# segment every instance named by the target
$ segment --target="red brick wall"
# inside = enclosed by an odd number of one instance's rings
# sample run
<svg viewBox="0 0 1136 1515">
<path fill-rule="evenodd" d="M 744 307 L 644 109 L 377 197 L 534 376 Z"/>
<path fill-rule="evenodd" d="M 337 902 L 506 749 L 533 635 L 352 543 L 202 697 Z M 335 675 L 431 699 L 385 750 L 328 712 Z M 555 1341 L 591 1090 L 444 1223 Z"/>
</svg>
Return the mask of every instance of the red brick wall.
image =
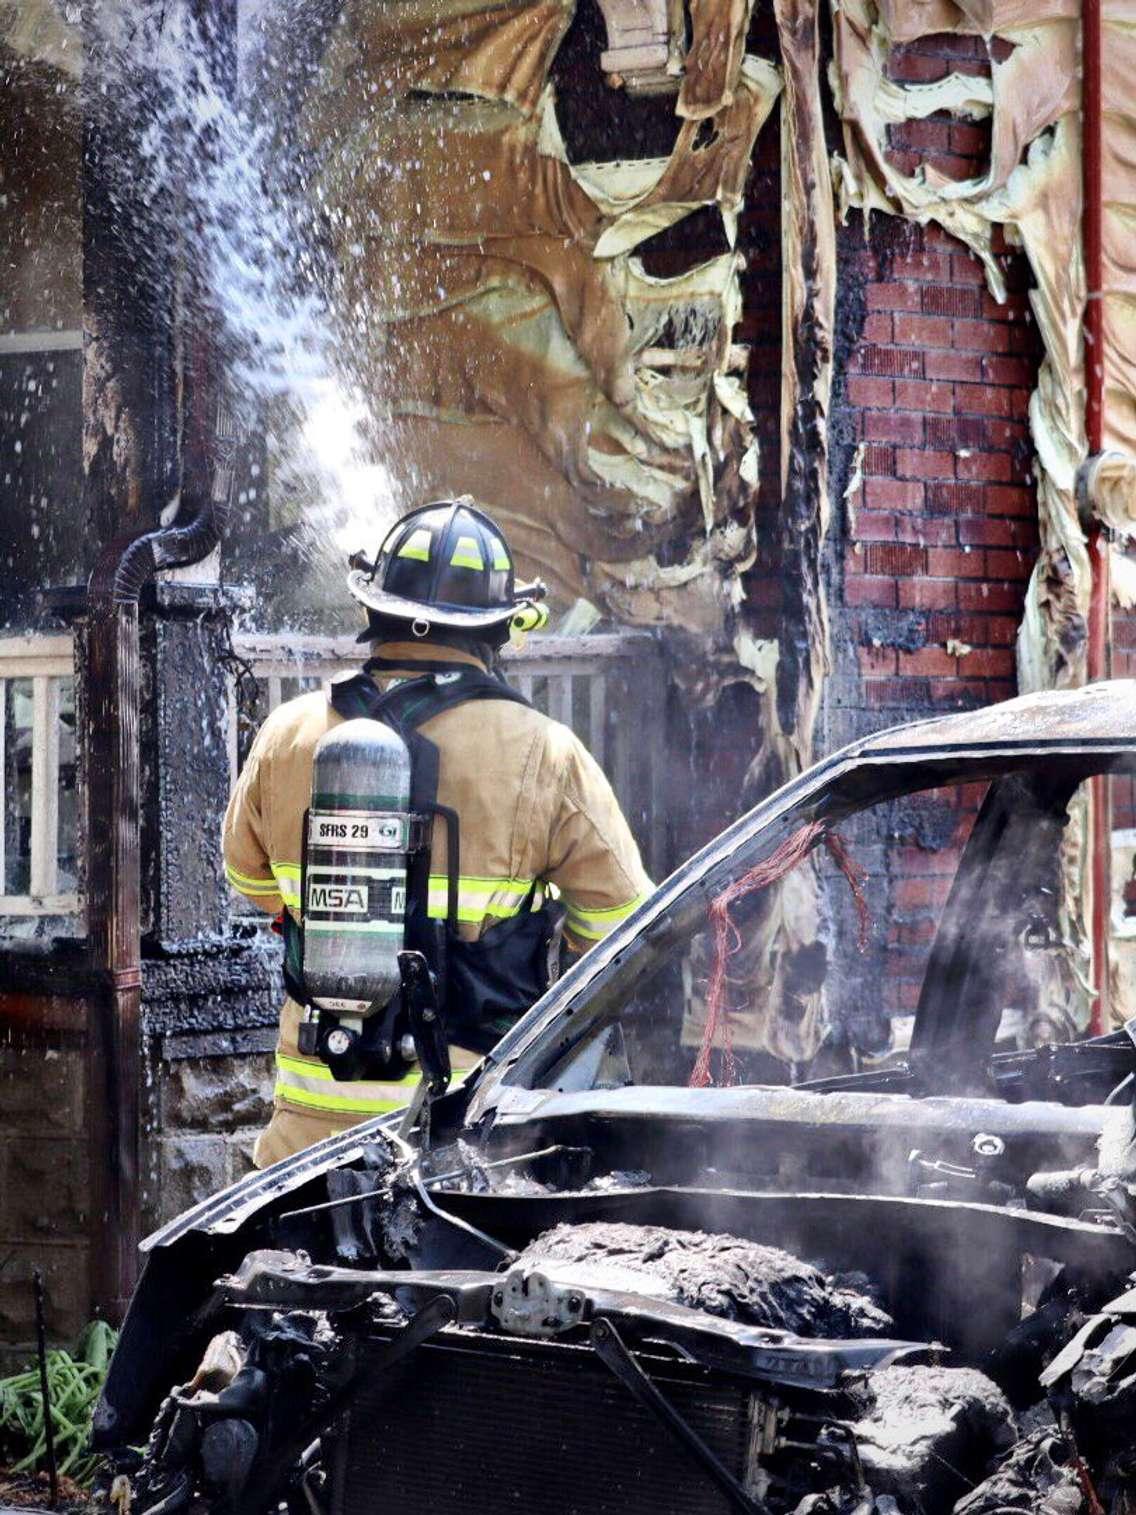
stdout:
<svg viewBox="0 0 1136 1515">
<path fill-rule="evenodd" d="M 877 214 L 865 240 L 860 216 L 839 232 L 839 320 L 833 414 L 848 440 L 832 457 L 836 495 L 847 480 L 852 447 L 862 445 L 862 485 L 835 514 L 832 606 L 834 670 L 830 691 L 825 747 L 887 725 L 1007 698 L 1016 693 L 1014 644 L 1038 542 L 1027 409 L 1042 351 L 1026 300 L 1030 274 L 1023 256 L 995 241 L 1010 295 L 1001 305 L 987 291 L 982 266 L 965 246 L 933 224 L 923 228 Z M 836 1009 L 865 1044 L 883 1031 L 883 1019 L 915 1008 L 931 938 L 982 792 L 973 788 L 914 797 L 855 823 L 848 835 L 869 873 L 868 894 L 876 924 L 866 957 L 855 954 L 853 925 L 837 882 L 832 889 L 840 973 L 833 975 Z M 890 157 L 908 174 L 922 162 L 955 179 L 983 172 L 989 149 L 989 127 L 939 117 L 892 128 Z M 982 41 L 942 36 L 896 51 L 893 77 L 927 83 L 954 69 L 976 75 L 990 70 Z"/>
<path fill-rule="evenodd" d="M 847 398 L 858 419 L 862 453 L 863 488 L 852 496 L 844 570 L 844 603 L 852 613 L 863 608 L 920 612 L 924 629 L 919 647 L 881 645 L 870 629 L 879 618 L 849 617 L 862 632 L 858 639 L 864 705 L 882 711 L 953 707 L 1002 699 L 1014 693 L 1014 640 L 1037 541 L 1027 422 L 1028 397 L 1036 369 L 1033 328 L 1026 323 L 1024 294 L 1016 293 L 1000 307 L 981 286 L 981 266 L 944 232 L 930 226 L 917 232 L 913 250 L 883 269 L 871 244 L 865 251 L 867 312 L 860 341 L 848 360 Z"/>
</svg>

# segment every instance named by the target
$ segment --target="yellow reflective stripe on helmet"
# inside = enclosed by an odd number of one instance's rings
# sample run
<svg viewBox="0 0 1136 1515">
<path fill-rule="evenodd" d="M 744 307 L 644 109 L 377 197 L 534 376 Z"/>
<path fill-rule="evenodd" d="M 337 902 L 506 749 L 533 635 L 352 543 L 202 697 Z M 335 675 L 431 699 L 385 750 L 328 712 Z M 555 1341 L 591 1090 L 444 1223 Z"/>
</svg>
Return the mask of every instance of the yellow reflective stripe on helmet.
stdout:
<svg viewBox="0 0 1136 1515">
<path fill-rule="evenodd" d="M 508 918 L 519 914 L 534 884 L 534 880 L 467 876 L 463 875 L 458 878 L 458 919 L 464 922 L 477 923 L 488 917 L 497 918 Z M 445 919 L 448 903 L 448 880 L 445 874 L 430 874 L 428 912 L 432 918 Z"/>
<path fill-rule="evenodd" d="M 278 887 L 275 877 L 263 878 L 256 878 L 244 875 L 230 865 L 226 864 L 225 869 L 226 875 L 230 883 L 241 892 L 250 896 L 263 896 L 274 895 L 278 893 Z"/>
<path fill-rule="evenodd" d="M 292 908 L 300 909 L 300 885 L 301 869 L 299 864 L 293 864 L 273 860 L 270 866 L 275 877 L 278 891 L 285 905 Z"/>
<path fill-rule="evenodd" d="M 492 567 L 494 571 L 509 571 L 512 566 L 510 559 L 502 542 L 495 537 L 489 537 L 489 543 L 492 554 Z"/>
<path fill-rule="evenodd" d="M 450 560 L 450 566 L 459 566 L 479 570 L 484 569 L 484 563 L 479 545 L 476 539 L 470 536 L 459 536 Z"/>
<path fill-rule="evenodd" d="M 425 528 L 416 528 L 398 550 L 396 557 L 428 562 L 430 558 L 432 543 L 431 533 Z"/>
<path fill-rule="evenodd" d="M 595 941 L 600 940 L 632 913 L 648 896 L 642 893 L 623 905 L 600 910 L 586 910 L 574 904 L 567 904 L 566 929 L 575 936 Z"/>
</svg>

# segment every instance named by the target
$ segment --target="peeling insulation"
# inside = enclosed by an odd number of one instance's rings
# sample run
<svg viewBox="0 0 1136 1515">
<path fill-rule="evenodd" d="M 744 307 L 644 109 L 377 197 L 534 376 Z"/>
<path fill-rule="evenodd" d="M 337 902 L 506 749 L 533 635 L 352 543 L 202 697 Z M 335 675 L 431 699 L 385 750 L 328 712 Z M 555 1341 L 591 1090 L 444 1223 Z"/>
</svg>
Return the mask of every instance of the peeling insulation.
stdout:
<svg viewBox="0 0 1136 1515">
<path fill-rule="evenodd" d="M 76 79 L 80 76 L 82 65 L 82 44 L 78 20 L 78 6 L 65 7 L 50 0 L 8 0 L 0 5 L 0 46 L 7 48 L 19 58 L 48 66 Z"/>
<path fill-rule="evenodd" d="M 829 670 L 829 635 L 820 558 L 828 527 L 827 418 L 831 386 L 836 272 L 833 200 L 823 128 L 816 5 L 810 0 L 775 0 L 784 81 L 782 104 L 782 371 L 781 424 L 782 494 L 780 521 L 783 603 L 775 661 L 767 676 L 774 697 L 768 702 L 766 738 L 750 779 L 755 792 L 767 793 L 810 764 L 824 678 Z M 730 957 L 725 989 L 731 1043 L 741 1050 L 764 1053 L 788 1064 L 807 1064 L 819 1050 L 829 1023 L 824 992 L 825 964 L 817 864 L 810 858 L 759 898 L 739 950 Z M 703 1043 L 711 950 L 709 933 L 696 942 L 686 978 L 683 1043 L 693 1048 Z"/>
<path fill-rule="evenodd" d="M 843 127 L 844 153 L 832 164 L 840 209 L 876 210 L 924 223 L 933 219 L 968 245 L 984 264 L 990 289 L 998 300 L 1005 296 L 999 265 L 992 253 L 992 228 L 1001 224 L 1009 241 L 1025 250 L 1037 284 L 1029 295 L 1045 351 L 1029 412 L 1037 478 L 1040 551 L 1030 582 L 1018 644 L 1018 681 L 1021 692 L 1080 684 L 1086 676 L 1086 630 L 1092 583 L 1085 534 L 1078 513 L 1078 483 L 1087 507 L 1125 537 L 1134 531 L 1136 471 L 1136 239 L 1136 124 L 1130 83 L 1136 75 L 1136 27 L 1123 0 L 1104 0 L 1103 19 L 1104 445 L 1109 454 L 1082 477 L 1086 457 L 1084 317 L 1087 287 L 1082 247 L 1083 198 L 1080 99 L 1081 8 L 1075 0 L 888 0 L 842 0 L 833 6 L 835 55 L 830 78 Z M 907 175 L 886 160 L 888 124 L 920 118 L 938 109 L 964 120 L 992 117 L 992 149 L 986 174 L 961 181 L 948 180 L 927 164 Z M 1074 1004 L 1078 1022 L 1088 1019 L 1089 903 L 1085 805 L 1078 799 L 1065 850 L 1063 927 L 1068 949 L 1054 993 Z M 933 84 L 899 84 L 887 77 L 891 47 L 944 31 L 977 34 L 987 39 L 992 62 L 989 81 L 955 74 Z"/>
<path fill-rule="evenodd" d="M 1125 534 L 1132 534 L 1136 508 L 1133 471 L 1136 466 L 1136 104 L 1133 87 L 1136 76 L 1136 17 L 1128 0 L 1102 0 L 1102 203 L 1104 367 L 1103 450 L 1119 452 L 1127 461 L 1127 508 Z"/>
<path fill-rule="evenodd" d="M 691 0 L 687 51 L 682 5 L 603 3 L 610 47 L 600 61 L 613 83 L 647 92 L 674 75 L 677 135 L 667 157 L 607 156 L 603 161 L 569 162 L 559 122 L 573 101 L 558 99 L 548 71 L 575 7 L 566 3 L 471 0 L 349 0 L 305 119 L 335 237 L 344 308 L 364 327 L 356 363 L 394 473 L 412 471 L 417 495 L 469 489 L 500 516 L 526 570 L 541 573 L 562 606 L 584 596 L 623 625 L 672 627 L 691 639 L 675 670 L 693 699 L 711 699 L 724 680 L 746 678 L 764 698 L 763 748 L 750 780 L 763 793 L 808 765 L 827 662 L 827 621 L 821 585 L 821 551 L 827 525 L 826 421 L 831 375 L 836 252 L 832 191 L 823 132 L 816 0 L 777 0 L 781 65 L 745 52 L 750 0 Z M 741 312 L 740 259 L 732 250 L 670 278 L 649 274 L 639 253 L 644 241 L 706 207 L 718 212 L 727 248 L 734 248 L 750 156 L 780 96 L 784 267 L 782 430 L 784 507 L 779 535 L 786 599 L 779 642 L 755 639 L 743 621 L 741 576 L 754 561 L 758 453 L 745 383 L 748 354 L 732 340 Z M 818 881 L 811 868 L 770 894 L 744 960 L 736 962 L 737 1043 L 802 1063 L 814 1054 L 826 1027 L 820 987 L 803 990 L 799 964 L 816 951 L 820 922 Z M 795 1011 L 783 1024 L 769 1008 L 790 997 Z M 700 1034 L 697 995 L 692 998 L 686 1035 Z"/>
<path fill-rule="evenodd" d="M 785 74 L 784 129 L 782 136 L 783 231 L 782 502 L 781 520 L 783 561 L 797 565 L 785 578 L 787 601 L 783 618 L 777 690 L 778 726 L 793 752 L 781 758 L 785 778 L 812 760 L 812 742 L 823 680 L 828 671 L 828 624 L 821 577 L 821 548 L 828 528 L 827 421 L 832 372 L 833 327 L 836 285 L 834 216 L 820 97 L 818 15 L 817 0 L 774 0 Z"/>
<path fill-rule="evenodd" d="M 631 93 L 640 94 L 671 92 L 681 75 L 686 23 L 683 0 L 596 0 L 605 20 L 608 45 L 600 60 L 602 71 Z"/>
<path fill-rule="evenodd" d="M 732 248 L 752 146 L 782 90 L 779 68 L 743 51 L 749 6 L 736 0 L 704 0 L 692 8 L 695 41 L 676 80 L 678 133 L 669 157 L 571 164 L 563 145 L 556 97 L 548 71 L 574 12 L 573 0 L 352 0 L 335 32 L 306 121 L 307 138 L 322 161 L 320 187 L 334 232 L 344 307 L 364 340 L 353 342 L 358 375 L 375 411 L 381 451 L 413 476 L 416 495 L 469 489 L 499 514 L 526 568 L 544 576 L 562 606 L 585 596 L 624 624 L 682 626 L 738 675 L 740 576 L 753 561 L 756 448 L 745 387 L 746 353 L 732 342 L 741 307 L 739 257 L 731 251 L 669 279 L 649 275 L 636 251 L 642 242 L 703 207 L 715 208 Z M 660 46 L 657 15 L 644 65 Z M 714 685 L 695 662 L 690 685 Z"/>
<path fill-rule="evenodd" d="M 753 778 L 756 792 L 769 792 L 813 760 L 813 742 L 824 680 L 829 670 L 829 633 L 822 574 L 822 550 L 829 523 L 827 463 L 836 280 L 834 211 L 820 96 L 818 12 L 815 0 L 774 0 L 785 81 L 782 111 L 782 255 L 784 278 L 782 305 L 782 499 L 780 516 L 783 604 L 770 726 Z M 767 1053 L 789 1064 L 806 1064 L 817 1054 L 829 1024 L 824 997 L 825 965 L 817 862 L 809 858 L 760 900 L 758 920 L 728 967 L 726 993 L 734 1045 Z M 703 937 L 695 955 L 683 1032 L 684 1044 L 699 1045 L 703 1035 L 710 945 Z"/>
</svg>

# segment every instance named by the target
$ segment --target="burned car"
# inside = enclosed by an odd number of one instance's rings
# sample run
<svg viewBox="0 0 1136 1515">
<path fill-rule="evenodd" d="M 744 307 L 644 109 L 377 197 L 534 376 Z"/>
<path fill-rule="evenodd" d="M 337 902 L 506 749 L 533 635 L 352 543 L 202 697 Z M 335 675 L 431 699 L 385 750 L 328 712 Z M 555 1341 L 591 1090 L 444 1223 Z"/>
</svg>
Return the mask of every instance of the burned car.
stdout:
<svg viewBox="0 0 1136 1515">
<path fill-rule="evenodd" d="M 96 1440 L 130 1480 L 134 1515 L 179 1511 L 476 1512 L 903 1512 L 1127 1509 L 1135 1492 L 1136 1158 L 1132 1110 L 1136 1047 L 1127 1030 L 1064 1045 L 997 1050 L 1004 1008 L 1020 990 L 1031 931 L 1052 907 L 1054 871 L 1074 794 L 1091 776 L 1136 768 L 1136 682 L 1114 682 L 898 727 L 852 744 L 772 794 L 674 873 L 638 912 L 568 971 L 459 1088 L 446 1088 L 438 1049 L 421 1043 L 426 1099 L 408 1115 L 383 1116 L 243 1180 L 173 1221 L 145 1243 L 146 1261 L 96 1419 Z M 721 975 L 718 936 L 744 940 L 767 884 L 826 844 L 846 867 L 835 828 L 878 806 L 949 784 L 988 784 L 932 944 L 906 1056 L 790 1086 L 708 1082 L 692 1060 L 688 1023 L 691 980 Z M 706 1017 L 730 1017 L 711 981 L 702 998 Z"/>
</svg>

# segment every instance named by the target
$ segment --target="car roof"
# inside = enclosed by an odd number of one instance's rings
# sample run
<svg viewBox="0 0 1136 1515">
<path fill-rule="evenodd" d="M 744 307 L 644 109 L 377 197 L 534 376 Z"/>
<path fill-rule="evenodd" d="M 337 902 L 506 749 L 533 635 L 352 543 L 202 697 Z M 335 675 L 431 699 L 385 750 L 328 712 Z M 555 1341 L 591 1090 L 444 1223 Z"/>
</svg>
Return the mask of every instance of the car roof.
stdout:
<svg viewBox="0 0 1136 1515">
<path fill-rule="evenodd" d="M 1056 744 L 1064 748 L 1136 745 L 1136 679 L 1105 681 L 1070 690 L 1047 690 L 1026 694 L 1001 703 L 889 728 L 853 744 L 845 753 L 867 757 L 948 750 L 1011 751 L 1046 748 Z"/>
</svg>

